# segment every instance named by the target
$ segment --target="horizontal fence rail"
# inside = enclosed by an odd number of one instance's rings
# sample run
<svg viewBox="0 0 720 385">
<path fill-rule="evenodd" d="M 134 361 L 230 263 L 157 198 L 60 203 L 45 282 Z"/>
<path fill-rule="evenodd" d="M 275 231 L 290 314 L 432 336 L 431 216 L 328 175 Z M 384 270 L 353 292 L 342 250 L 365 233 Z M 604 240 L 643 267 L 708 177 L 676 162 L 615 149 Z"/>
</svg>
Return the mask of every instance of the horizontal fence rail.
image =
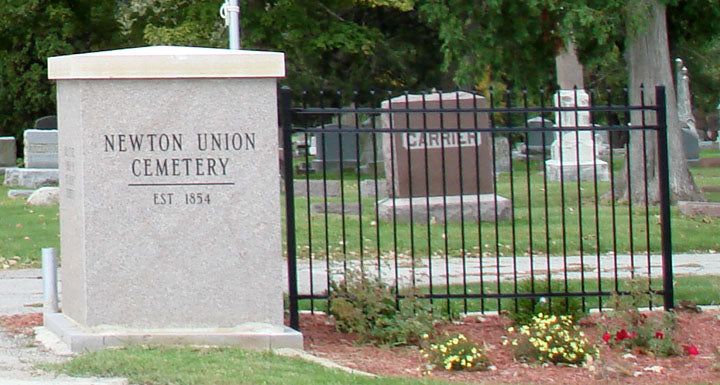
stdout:
<svg viewBox="0 0 720 385">
<path fill-rule="evenodd" d="M 502 98 L 461 91 L 414 94 L 356 93 L 349 98 L 337 93 L 302 93 L 302 106 L 291 106 L 291 89 L 280 89 L 289 291 L 290 327 L 299 328 L 298 310 L 327 310 L 332 285 L 357 276 L 377 278 L 392 288 L 398 301 L 410 295 L 428 300 L 448 312 L 516 311 L 523 301 L 558 301 L 562 298 L 575 298 L 582 310 L 607 307 L 608 296 L 627 293 L 632 282 L 640 282 L 646 290 L 663 296 L 665 308 L 673 307 L 670 250 L 667 147 L 664 88 L 656 88 L 653 105 L 629 105 L 627 94 L 578 90 L 559 91 L 554 94 L 505 92 Z M 641 151 L 629 151 L 628 139 L 642 142 Z"/>
</svg>

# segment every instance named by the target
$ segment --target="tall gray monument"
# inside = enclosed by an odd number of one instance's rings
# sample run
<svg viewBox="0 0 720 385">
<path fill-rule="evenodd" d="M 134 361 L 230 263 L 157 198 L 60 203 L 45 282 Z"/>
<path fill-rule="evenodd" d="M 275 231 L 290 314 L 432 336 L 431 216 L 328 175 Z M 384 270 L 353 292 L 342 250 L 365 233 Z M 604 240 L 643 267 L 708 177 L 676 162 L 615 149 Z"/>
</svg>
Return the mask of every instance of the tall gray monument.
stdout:
<svg viewBox="0 0 720 385">
<path fill-rule="evenodd" d="M 283 326 L 283 283 L 278 159 L 276 78 L 284 76 L 284 54 L 276 53 L 181 47 L 147 47 L 49 58 L 49 77 L 57 82 L 57 96 L 61 185 L 61 239 L 63 272 L 62 313 L 46 315 L 45 325 L 78 352 L 131 343 L 159 343 L 228 344 L 251 348 L 302 347 L 301 334 Z"/>
</svg>

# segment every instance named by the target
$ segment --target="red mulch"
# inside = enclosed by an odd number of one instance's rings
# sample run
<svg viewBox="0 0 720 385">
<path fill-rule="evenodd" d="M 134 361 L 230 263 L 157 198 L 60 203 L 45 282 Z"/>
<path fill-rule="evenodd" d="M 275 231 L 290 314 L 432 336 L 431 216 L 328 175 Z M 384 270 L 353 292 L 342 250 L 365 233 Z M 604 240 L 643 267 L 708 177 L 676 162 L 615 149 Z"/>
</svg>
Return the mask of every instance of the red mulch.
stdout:
<svg viewBox="0 0 720 385">
<path fill-rule="evenodd" d="M 454 372 L 439 370 L 430 373 L 430 377 L 454 382 L 503 384 L 508 383 L 559 384 L 671 384 L 720 382 L 720 373 L 712 369 L 713 364 L 720 361 L 714 355 L 720 345 L 720 312 L 707 310 L 699 314 L 681 313 L 678 317 L 676 340 L 682 344 L 696 346 L 700 354 L 693 356 L 686 355 L 670 358 L 657 358 L 637 351 L 633 352 L 602 346 L 599 359 L 589 368 L 548 365 L 544 366 L 531 366 L 515 361 L 509 347 L 503 346 L 501 337 L 507 335 L 506 329 L 511 325 L 506 318 L 497 316 L 467 317 L 461 322 L 438 326 L 440 332 L 463 333 L 469 340 L 486 344 L 487 355 L 496 370 L 476 372 Z M 312 354 L 329 359 L 347 367 L 385 376 L 421 377 L 427 367 L 417 347 L 389 348 L 357 344 L 357 337 L 336 332 L 330 319 L 323 315 L 301 314 L 301 330 L 305 338 L 304 348 Z M 600 314 L 593 314 L 580 322 L 590 341 L 602 345 L 597 324 L 602 320 Z M 623 357 L 630 352 L 630 357 Z"/>
<path fill-rule="evenodd" d="M 497 316 L 467 317 L 460 322 L 438 326 L 439 331 L 451 333 L 462 332 L 469 340 L 486 344 L 487 354 L 495 370 L 476 372 L 451 372 L 440 370 L 433 371 L 430 377 L 456 382 L 485 384 L 522 383 L 549 384 L 657 384 L 720 383 L 720 372 L 713 370 L 712 366 L 720 361 L 714 354 L 720 346 L 720 310 L 706 310 L 699 314 L 683 313 L 678 314 L 678 326 L 675 339 L 683 345 L 696 346 L 700 353 L 694 356 L 686 355 L 670 358 L 657 358 L 637 352 L 628 352 L 604 346 L 599 336 L 598 322 L 604 322 L 597 313 L 584 319 L 580 323 L 590 340 L 602 346 L 599 360 L 594 363 L 593 369 L 562 366 L 530 366 L 515 361 L 509 348 L 500 344 L 510 323 L 506 318 Z M 417 347 L 388 348 L 357 344 L 357 336 L 340 333 L 335 330 L 331 319 L 321 314 L 301 314 L 301 323 L 305 350 L 317 356 L 326 358 L 348 367 L 385 376 L 421 377 L 427 367 Z M 0 327 L 12 334 L 23 334 L 32 335 L 34 327 L 42 325 L 42 313 L 22 315 L 0 316 Z M 623 357 L 628 353 L 632 353 L 632 357 Z"/>
<path fill-rule="evenodd" d="M 35 334 L 32 328 L 43 325 L 43 318 L 42 313 L 34 313 L 32 314 L 24 314 L 4 316 L 0 316 L 0 328 L 5 329 L 5 331 L 12 335 L 22 334 L 31 335 Z"/>
</svg>

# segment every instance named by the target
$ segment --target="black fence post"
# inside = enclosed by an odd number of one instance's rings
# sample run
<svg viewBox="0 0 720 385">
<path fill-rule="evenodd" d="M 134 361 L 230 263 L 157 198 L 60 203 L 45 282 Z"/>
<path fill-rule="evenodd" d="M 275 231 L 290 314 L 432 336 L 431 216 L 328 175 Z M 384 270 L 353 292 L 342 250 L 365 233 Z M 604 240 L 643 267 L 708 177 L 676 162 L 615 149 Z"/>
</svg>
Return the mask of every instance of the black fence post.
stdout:
<svg viewBox="0 0 720 385">
<path fill-rule="evenodd" d="M 658 175 L 660 206 L 661 234 L 662 261 L 663 263 L 663 297 L 665 311 L 674 308 L 674 298 L 673 281 L 672 258 L 671 233 L 670 195 L 669 178 L 668 148 L 666 110 L 666 104 L 665 87 L 661 86 L 656 86 L 656 100 L 658 132 L 657 136 L 658 152 Z"/>
<path fill-rule="evenodd" d="M 291 89 L 284 85 L 280 90 L 279 98 L 280 98 L 279 108 L 282 130 L 281 130 L 283 146 L 283 174 L 285 193 L 286 235 L 286 243 L 288 270 L 288 289 L 289 305 L 290 327 L 296 330 L 300 330 L 299 320 L 299 316 L 297 282 L 297 265 L 296 261 L 297 255 L 296 249 L 295 222 L 293 171 L 292 129 L 291 120 L 292 116 L 291 107 Z"/>
</svg>

